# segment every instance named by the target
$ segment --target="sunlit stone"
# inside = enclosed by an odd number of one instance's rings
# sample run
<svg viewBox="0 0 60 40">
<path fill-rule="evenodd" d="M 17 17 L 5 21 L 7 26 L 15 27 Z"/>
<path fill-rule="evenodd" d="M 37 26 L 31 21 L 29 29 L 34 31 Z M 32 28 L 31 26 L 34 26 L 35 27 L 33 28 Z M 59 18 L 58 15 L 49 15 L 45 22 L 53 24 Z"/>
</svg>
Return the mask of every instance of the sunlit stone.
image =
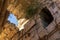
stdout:
<svg viewBox="0 0 60 40">
<path fill-rule="evenodd" d="M 24 17 L 23 19 L 19 19 L 18 22 L 18 26 L 17 26 L 19 29 L 20 32 L 23 28 L 24 30 L 24 25 L 30 20 L 26 20 Z"/>
</svg>

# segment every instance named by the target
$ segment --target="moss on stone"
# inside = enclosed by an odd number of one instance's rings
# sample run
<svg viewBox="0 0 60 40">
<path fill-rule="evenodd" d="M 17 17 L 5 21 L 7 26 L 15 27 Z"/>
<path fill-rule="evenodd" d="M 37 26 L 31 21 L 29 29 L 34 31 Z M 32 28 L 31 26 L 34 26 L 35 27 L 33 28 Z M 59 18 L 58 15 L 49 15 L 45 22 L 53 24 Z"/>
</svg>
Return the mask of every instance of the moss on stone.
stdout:
<svg viewBox="0 0 60 40">
<path fill-rule="evenodd" d="M 33 6 L 29 6 L 26 11 L 26 18 L 28 18 L 28 19 L 32 17 L 34 15 L 35 15 L 37 8 Z"/>
</svg>

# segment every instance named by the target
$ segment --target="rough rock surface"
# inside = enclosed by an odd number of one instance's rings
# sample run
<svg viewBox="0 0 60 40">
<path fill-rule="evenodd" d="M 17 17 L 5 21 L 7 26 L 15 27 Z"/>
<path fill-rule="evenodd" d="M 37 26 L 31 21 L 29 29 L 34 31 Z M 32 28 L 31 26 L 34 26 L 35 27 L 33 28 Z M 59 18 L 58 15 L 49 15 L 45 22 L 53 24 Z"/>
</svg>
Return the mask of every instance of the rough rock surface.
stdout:
<svg viewBox="0 0 60 40">
<path fill-rule="evenodd" d="M 0 0 L 0 40 L 60 40 L 60 0 L 56 1 L 58 0 L 36 0 L 38 1 L 34 0 L 5 0 L 7 1 Z M 25 18 L 26 14 L 26 9 L 31 5 L 33 5 L 33 8 L 36 8 L 37 6 L 37 9 L 35 13 L 37 13 L 35 15 L 28 19 L 30 20 L 24 25 L 24 29 L 20 31 L 19 31 L 17 27 L 15 27 L 15 25 L 10 23 L 10 22 L 7 21 L 7 18 L 10 12 L 11 14 L 11 12 L 17 17 L 18 21 L 20 18 Z M 46 25 L 45 28 L 43 23 L 45 22 L 42 23 L 43 20 L 44 22 L 44 19 L 42 20 L 40 14 L 44 12 L 44 11 L 41 10 L 44 8 L 45 8 L 49 10 L 51 15 L 52 15 L 53 19 L 52 22 L 49 23 L 47 27 Z M 45 17 L 47 18 L 48 15 L 44 16 L 42 17 Z M 49 17 L 48 19 L 50 20 L 52 19 Z M 46 23 L 48 22 L 50 21 L 46 21 Z M 4 10 L 3 11 L 3 9 L 4 9 Z M 48 13 L 49 13 L 49 12 L 48 11 Z M 43 15 L 44 15 L 44 14 L 43 13 Z M 50 19 L 49 19 L 49 18 L 50 18 Z"/>
</svg>

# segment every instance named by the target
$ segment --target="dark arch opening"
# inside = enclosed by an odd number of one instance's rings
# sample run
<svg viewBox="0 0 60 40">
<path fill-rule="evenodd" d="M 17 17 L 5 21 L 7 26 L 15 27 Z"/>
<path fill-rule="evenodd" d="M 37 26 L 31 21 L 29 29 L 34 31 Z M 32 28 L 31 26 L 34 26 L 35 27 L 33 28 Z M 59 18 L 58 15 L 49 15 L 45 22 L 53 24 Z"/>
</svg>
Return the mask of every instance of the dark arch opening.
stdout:
<svg viewBox="0 0 60 40">
<path fill-rule="evenodd" d="M 40 17 L 42 21 L 41 21 L 43 25 L 43 27 L 47 27 L 53 20 L 53 15 L 52 17 L 51 12 L 46 8 L 48 7 L 46 7 L 42 9 L 40 13 Z"/>
</svg>

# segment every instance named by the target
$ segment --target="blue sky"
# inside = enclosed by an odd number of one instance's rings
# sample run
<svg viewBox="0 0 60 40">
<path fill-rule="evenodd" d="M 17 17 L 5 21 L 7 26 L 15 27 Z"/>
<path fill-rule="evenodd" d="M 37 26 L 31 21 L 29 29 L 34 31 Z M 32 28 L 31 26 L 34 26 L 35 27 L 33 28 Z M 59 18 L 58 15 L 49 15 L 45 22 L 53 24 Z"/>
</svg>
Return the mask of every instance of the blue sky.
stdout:
<svg viewBox="0 0 60 40">
<path fill-rule="evenodd" d="M 15 18 L 14 14 L 10 13 L 10 15 L 8 17 L 8 22 L 9 20 L 11 24 L 12 23 L 16 25 L 17 26 L 18 25 L 18 21 L 16 17 Z"/>
</svg>

